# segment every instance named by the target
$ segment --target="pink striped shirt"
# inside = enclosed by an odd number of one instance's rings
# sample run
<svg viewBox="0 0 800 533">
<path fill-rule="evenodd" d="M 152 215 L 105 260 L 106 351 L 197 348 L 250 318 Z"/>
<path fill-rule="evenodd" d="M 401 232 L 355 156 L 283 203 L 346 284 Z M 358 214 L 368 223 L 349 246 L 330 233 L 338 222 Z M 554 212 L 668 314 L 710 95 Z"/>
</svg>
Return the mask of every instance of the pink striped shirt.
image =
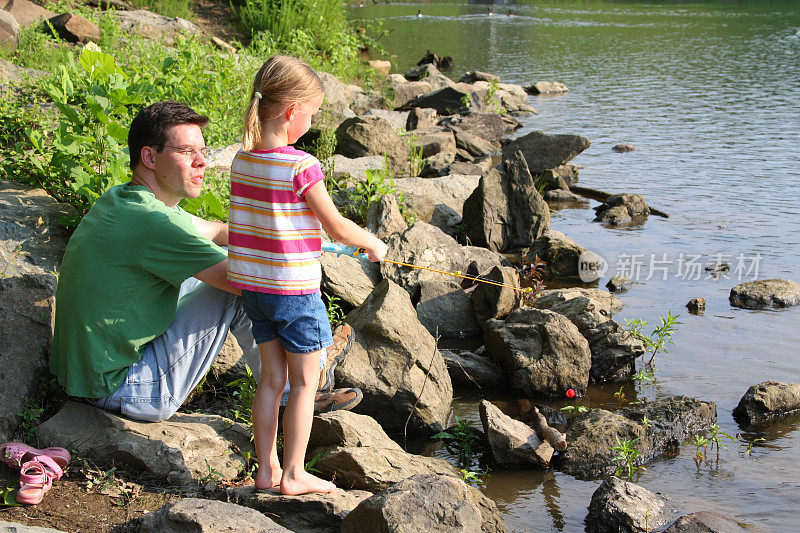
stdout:
<svg viewBox="0 0 800 533">
<path fill-rule="evenodd" d="M 324 178 L 318 160 L 305 152 L 287 146 L 269 150 L 239 151 L 231 164 L 231 185 L 229 227 L 228 278 L 231 285 L 246 290 L 276 294 L 306 294 L 319 292 L 321 273 L 320 263 L 322 234 L 321 225 L 304 198 L 310 187 Z"/>
</svg>

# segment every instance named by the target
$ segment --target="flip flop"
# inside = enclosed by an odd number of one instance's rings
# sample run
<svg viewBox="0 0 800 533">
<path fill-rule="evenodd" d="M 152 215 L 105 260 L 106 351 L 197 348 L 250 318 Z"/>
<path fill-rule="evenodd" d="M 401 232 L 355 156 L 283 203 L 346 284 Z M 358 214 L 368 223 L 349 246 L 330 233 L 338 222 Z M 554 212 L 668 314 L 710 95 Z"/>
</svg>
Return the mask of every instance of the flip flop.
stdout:
<svg viewBox="0 0 800 533">
<path fill-rule="evenodd" d="M 45 465 L 37 460 L 32 460 L 23 464 L 20 471 L 20 487 L 16 496 L 17 502 L 28 504 L 37 504 L 41 502 L 45 494 L 52 486 L 53 479 Z"/>
<path fill-rule="evenodd" d="M 0 461 L 13 468 L 18 468 L 25 463 L 35 459 L 38 455 L 48 457 L 57 463 L 58 467 L 63 470 L 69 462 L 71 457 L 70 453 L 65 449 L 60 447 L 50 447 L 39 450 L 20 442 L 8 442 L 0 445 Z"/>
</svg>

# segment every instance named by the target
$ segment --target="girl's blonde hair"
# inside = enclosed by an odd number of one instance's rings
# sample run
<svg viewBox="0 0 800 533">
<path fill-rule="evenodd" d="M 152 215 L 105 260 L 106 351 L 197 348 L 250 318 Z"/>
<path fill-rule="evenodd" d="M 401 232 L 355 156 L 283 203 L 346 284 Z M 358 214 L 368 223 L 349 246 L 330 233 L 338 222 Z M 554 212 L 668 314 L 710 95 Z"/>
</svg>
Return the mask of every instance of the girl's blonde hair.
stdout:
<svg viewBox="0 0 800 533">
<path fill-rule="evenodd" d="M 320 78 L 314 70 L 304 62 L 296 58 L 282 55 L 277 55 L 271 57 L 264 63 L 255 76 L 251 93 L 244 117 L 243 140 L 243 149 L 248 151 L 253 149 L 261 141 L 263 121 L 278 117 L 285 111 L 287 106 L 296 103 L 304 103 L 324 94 L 324 87 Z"/>
</svg>

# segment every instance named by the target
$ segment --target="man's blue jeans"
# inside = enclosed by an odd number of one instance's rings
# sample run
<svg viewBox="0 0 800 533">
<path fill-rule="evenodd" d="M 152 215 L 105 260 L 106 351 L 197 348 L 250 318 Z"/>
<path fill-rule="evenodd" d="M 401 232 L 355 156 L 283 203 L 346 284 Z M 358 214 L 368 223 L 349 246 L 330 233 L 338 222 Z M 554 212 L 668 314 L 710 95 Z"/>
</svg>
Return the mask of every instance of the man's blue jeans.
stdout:
<svg viewBox="0 0 800 533">
<path fill-rule="evenodd" d="M 245 359 L 257 380 L 260 374 L 260 355 L 252 334 L 252 326 L 243 309 L 241 298 L 201 282 L 192 276 L 182 284 L 175 318 L 164 334 L 143 346 L 141 359 L 130 367 L 127 377 L 118 390 L 110 396 L 92 401 L 95 405 L 109 411 L 120 413 L 128 418 L 147 421 L 162 421 L 173 415 L 210 369 L 224 342 L 229 329 L 233 334 L 243 350 Z M 288 382 L 282 400 L 283 405 L 288 397 Z M 325 366 L 322 356 L 321 367 Z"/>
</svg>

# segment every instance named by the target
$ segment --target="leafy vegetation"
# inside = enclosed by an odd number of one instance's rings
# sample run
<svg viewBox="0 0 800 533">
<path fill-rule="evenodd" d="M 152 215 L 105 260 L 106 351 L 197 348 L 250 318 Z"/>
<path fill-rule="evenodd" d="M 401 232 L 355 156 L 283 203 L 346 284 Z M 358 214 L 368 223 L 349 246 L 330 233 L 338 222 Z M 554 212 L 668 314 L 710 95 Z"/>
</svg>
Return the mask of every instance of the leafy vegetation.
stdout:
<svg viewBox="0 0 800 533">
<path fill-rule="evenodd" d="M 627 440 L 622 440 L 615 435 L 617 445 L 610 448 L 617 453 L 613 460 L 617 462 L 618 466 L 615 472 L 615 476 L 620 477 L 625 476 L 631 481 L 635 473 L 639 473 L 645 470 L 645 466 L 636 465 L 637 459 L 641 456 L 641 452 L 635 448 L 639 438 Z"/>
<path fill-rule="evenodd" d="M 249 366 L 245 363 L 245 374 L 241 377 L 229 383 L 228 387 L 234 387 L 234 405 L 231 409 L 230 414 L 234 420 L 252 426 L 252 406 L 257 387 L 256 381 L 252 371 Z"/>
<path fill-rule="evenodd" d="M 668 354 L 667 345 L 673 344 L 672 337 L 676 330 L 676 325 L 683 324 L 676 319 L 681 315 L 671 315 L 671 311 L 668 310 L 667 317 L 659 316 L 660 321 L 660 325 L 653 330 L 649 335 L 645 335 L 642 331 L 644 327 L 648 325 L 648 322 L 640 319 L 630 319 L 625 321 L 631 333 L 645 345 L 645 349 L 650 352 L 650 358 L 646 364 L 651 365 L 657 353 L 662 352 L 666 355 Z"/>
</svg>

